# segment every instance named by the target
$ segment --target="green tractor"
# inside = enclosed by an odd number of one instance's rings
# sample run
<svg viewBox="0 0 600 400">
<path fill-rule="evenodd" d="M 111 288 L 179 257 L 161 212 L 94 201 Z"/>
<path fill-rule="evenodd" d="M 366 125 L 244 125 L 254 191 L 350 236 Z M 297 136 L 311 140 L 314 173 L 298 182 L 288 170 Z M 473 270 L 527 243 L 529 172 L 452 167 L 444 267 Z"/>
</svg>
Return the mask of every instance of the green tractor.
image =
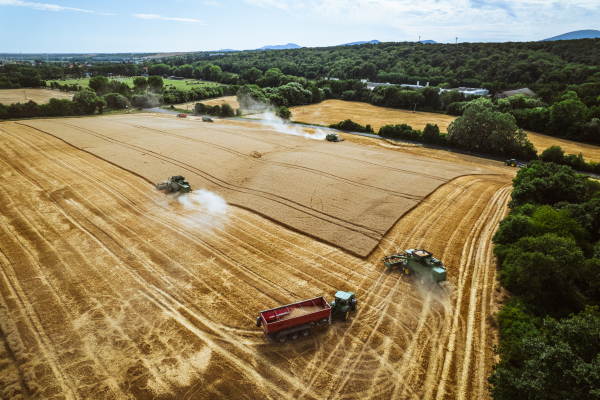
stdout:
<svg viewBox="0 0 600 400">
<path fill-rule="evenodd" d="M 522 168 L 524 164 L 518 163 L 515 159 L 505 160 L 505 165 L 508 166 Z"/>
<path fill-rule="evenodd" d="M 433 283 L 437 283 L 441 286 L 448 285 L 446 268 L 441 261 L 433 257 L 432 253 L 423 249 L 410 249 L 401 254 L 396 254 L 384 257 L 382 260 L 385 266 L 389 269 L 399 266 L 406 275 L 414 275 L 418 282 L 423 286 Z"/>
<path fill-rule="evenodd" d="M 326 140 L 332 142 L 341 142 L 345 140 L 346 139 L 340 139 L 338 134 L 336 133 L 331 133 L 326 135 Z"/>
<path fill-rule="evenodd" d="M 335 295 L 335 300 L 331 302 L 331 318 L 338 318 L 345 322 L 350 316 L 350 311 L 355 311 L 357 304 L 355 293 L 349 292 L 338 291 Z"/>
<path fill-rule="evenodd" d="M 176 192 L 187 193 L 191 192 L 190 186 L 183 176 L 170 176 L 166 182 L 160 182 L 156 185 L 158 190 L 166 189 L 170 192 Z"/>
</svg>

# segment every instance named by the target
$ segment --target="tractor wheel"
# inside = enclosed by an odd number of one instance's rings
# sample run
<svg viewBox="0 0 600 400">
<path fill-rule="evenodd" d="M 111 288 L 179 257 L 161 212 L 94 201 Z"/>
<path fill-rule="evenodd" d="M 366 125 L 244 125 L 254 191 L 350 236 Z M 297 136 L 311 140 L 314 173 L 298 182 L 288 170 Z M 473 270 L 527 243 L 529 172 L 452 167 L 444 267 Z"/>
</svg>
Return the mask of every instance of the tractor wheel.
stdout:
<svg viewBox="0 0 600 400">
<path fill-rule="evenodd" d="M 353 311 L 355 311 L 357 306 L 357 301 L 355 298 L 352 302 L 351 309 Z"/>
<path fill-rule="evenodd" d="M 342 321 L 345 321 L 349 319 L 350 313 L 350 309 L 348 309 L 344 315 L 342 317 Z"/>
<path fill-rule="evenodd" d="M 421 277 L 420 280 L 420 282 L 421 286 L 425 286 L 426 285 L 426 281 L 425 278 Z"/>
<path fill-rule="evenodd" d="M 173 188 L 170 186 L 169 185 L 168 190 L 169 192 L 173 192 Z"/>
<path fill-rule="evenodd" d="M 279 343 L 285 343 L 287 339 L 287 335 L 280 335 L 277 339 Z"/>
<path fill-rule="evenodd" d="M 290 334 L 290 338 L 293 340 L 296 340 L 297 339 L 299 335 L 298 332 L 294 332 Z"/>
<path fill-rule="evenodd" d="M 410 275 L 410 270 L 409 268 L 405 268 L 404 271 L 406 275 Z"/>
<path fill-rule="evenodd" d="M 305 329 L 300 332 L 303 337 L 305 337 L 309 335 L 310 331 L 310 329 Z"/>
</svg>

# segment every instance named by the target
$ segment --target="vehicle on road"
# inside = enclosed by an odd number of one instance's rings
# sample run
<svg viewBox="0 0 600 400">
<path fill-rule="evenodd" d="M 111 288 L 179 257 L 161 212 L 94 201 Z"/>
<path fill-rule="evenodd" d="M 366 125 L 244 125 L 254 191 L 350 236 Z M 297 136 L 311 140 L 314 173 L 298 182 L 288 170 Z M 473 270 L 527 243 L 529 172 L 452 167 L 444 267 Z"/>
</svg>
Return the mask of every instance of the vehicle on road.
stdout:
<svg viewBox="0 0 600 400">
<path fill-rule="evenodd" d="M 166 189 L 170 192 L 176 192 L 187 193 L 191 192 L 190 186 L 183 176 L 170 176 L 166 182 L 160 182 L 156 185 L 158 190 L 162 190 Z"/>
<path fill-rule="evenodd" d="M 508 166 L 522 168 L 524 165 L 518 162 L 515 159 L 505 160 L 505 165 Z"/>
<path fill-rule="evenodd" d="M 176 117 L 186 118 L 187 116 L 188 115 L 184 113 L 180 113 L 176 115 L 178 116 Z"/>
<path fill-rule="evenodd" d="M 311 328 L 324 324 L 331 323 L 332 318 L 339 319 L 345 321 L 350 317 L 350 312 L 356 310 L 357 302 L 355 294 L 352 292 L 337 291 L 335 298 L 330 305 L 323 296 L 301 301 L 296 303 L 290 304 L 259 312 L 256 322 L 257 328 L 262 326 L 263 331 L 269 342 L 276 341 L 280 343 L 286 342 L 288 338 L 294 340 L 301 336 L 308 336 Z"/>
<path fill-rule="evenodd" d="M 424 249 L 410 249 L 401 254 L 395 254 L 384 257 L 382 260 L 388 269 L 399 267 L 407 275 L 414 275 L 417 281 L 423 286 L 433 283 L 437 283 L 441 286 L 448 285 L 446 268 L 441 261 L 433 257 L 432 253 Z"/>
<path fill-rule="evenodd" d="M 203 123 L 204 122 L 214 122 L 212 118 L 204 116 L 202 118 Z"/>
</svg>

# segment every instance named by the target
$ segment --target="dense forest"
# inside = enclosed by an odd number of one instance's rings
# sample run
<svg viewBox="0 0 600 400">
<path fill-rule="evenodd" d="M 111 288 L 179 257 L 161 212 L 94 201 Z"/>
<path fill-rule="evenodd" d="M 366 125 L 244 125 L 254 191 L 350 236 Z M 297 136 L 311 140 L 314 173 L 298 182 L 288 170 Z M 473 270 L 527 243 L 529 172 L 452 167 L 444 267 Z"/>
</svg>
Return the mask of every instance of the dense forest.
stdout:
<svg viewBox="0 0 600 400">
<path fill-rule="evenodd" d="M 600 395 L 600 244 L 600 183 L 574 171 L 571 167 L 548 161 L 561 155 L 561 148 L 551 148 L 536 161 L 520 170 L 513 182 L 509 215 L 502 221 L 493 239 L 495 244 L 494 253 L 498 258 L 500 267 L 499 280 L 514 295 L 496 316 L 502 338 L 496 350 L 501 357 L 489 379 L 493 398 L 497 400 L 528 399 L 566 400 L 597 399 Z"/>
<path fill-rule="evenodd" d="M 320 102 L 327 99 L 367 102 L 379 106 L 437 112 L 461 116 L 475 97 L 452 91 L 440 93 L 439 89 L 463 86 L 488 88 L 492 94 L 500 90 L 527 86 L 538 94 L 534 99 L 519 96 L 507 99 L 493 99 L 493 110 L 511 115 L 519 128 L 589 142 L 600 142 L 600 38 L 567 41 L 502 43 L 425 44 L 411 42 L 366 44 L 352 46 L 263 51 L 228 52 L 217 55 L 199 53 L 147 61 L 140 65 L 128 62 L 87 65 L 75 65 L 38 62 L 33 66 L 10 64 L 0 66 L 0 88 L 33 87 L 56 87 L 66 91 L 59 79 L 80 78 L 88 74 L 92 77 L 136 76 L 146 71 L 152 76 L 179 76 L 220 82 L 225 86 L 216 92 L 192 86 L 189 90 L 163 87 L 162 92 L 148 91 L 141 93 L 140 87 L 128 88 L 115 82 L 103 86 L 124 97 L 135 106 L 152 103 L 173 104 L 197 100 L 221 94 L 237 94 L 243 108 L 279 107 Z M 414 84 L 418 82 L 431 86 L 417 91 L 397 84 Z M 391 83 L 370 90 L 362 80 Z M 147 102 L 133 99 L 133 95 L 151 97 Z"/>
</svg>

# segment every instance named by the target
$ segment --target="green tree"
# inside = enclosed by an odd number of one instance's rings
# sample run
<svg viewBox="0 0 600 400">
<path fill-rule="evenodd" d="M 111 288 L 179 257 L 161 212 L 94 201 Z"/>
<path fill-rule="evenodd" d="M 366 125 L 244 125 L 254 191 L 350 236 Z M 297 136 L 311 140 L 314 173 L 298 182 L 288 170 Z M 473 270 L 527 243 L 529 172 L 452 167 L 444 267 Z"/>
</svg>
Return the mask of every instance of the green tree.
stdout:
<svg viewBox="0 0 600 400">
<path fill-rule="evenodd" d="M 158 93 L 159 94 L 163 92 L 164 88 L 164 83 L 162 77 L 158 76 L 149 76 L 147 82 L 148 82 L 149 90 L 154 93 Z"/>
<path fill-rule="evenodd" d="M 76 106 L 81 108 L 85 114 L 93 114 L 97 107 L 97 97 L 95 92 L 89 89 L 85 89 L 76 93 L 73 98 L 73 102 Z"/>
<path fill-rule="evenodd" d="M 499 277 L 503 285 L 509 290 L 531 304 L 539 314 L 550 313 L 567 313 L 582 308 L 585 299 L 575 284 L 578 278 L 585 270 L 585 260 L 584 255 L 573 239 L 561 237 L 553 233 L 549 233 L 538 237 L 525 237 L 516 242 L 507 253 L 506 258 L 499 273 Z"/>
<path fill-rule="evenodd" d="M 101 114 L 103 113 L 103 110 L 107 103 L 106 102 L 103 98 L 97 98 L 95 103 L 98 110 L 98 113 Z"/>
<path fill-rule="evenodd" d="M 576 92 L 570 91 L 559 98 L 557 102 L 550 107 L 551 122 L 553 125 L 556 133 L 564 135 L 571 131 L 577 123 L 582 122 L 587 111 L 587 107 L 581 102 Z"/>
<path fill-rule="evenodd" d="M 142 92 L 147 90 L 148 86 L 148 80 L 144 77 L 137 77 L 133 79 L 134 89 L 138 92 Z"/>
<path fill-rule="evenodd" d="M 517 366 L 513 366 L 502 363 L 496 365 L 495 370 L 489 380 L 493 385 L 490 390 L 493 400 L 512 400 L 516 399 L 529 400 L 591 400 L 600 398 L 600 319 L 597 307 L 589 308 L 582 312 L 560 321 L 547 317 L 538 333 L 529 335 L 522 340 L 522 345 L 518 346 L 523 363 Z"/>
<path fill-rule="evenodd" d="M 432 143 L 438 143 L 440 140 L 440 132 L 439 128 L 437 124 L 432 124 L 428 123 L 424 129 L 423 132 L 423 138 L 425 142 Z"/>
<path fill-rule="evenodd" d="M 530 165 L 526 166 L 519 171 L 513 181 L 513 190 L 511 194 L 512 199 L 509 204 L 511 208 L 529 203 L 537 205 L 552 205 L 564 201 L 571 203 L 582 203 L 588 200 L 589 194 L 587 188 L 587 182 L 589 179 L 586 175 L 578 174 L 570 167 L 539 161 L 533 161 Z"/>
<path fill-rule="evenodd" d="M 222 116 L 226 117 L 230 117 L 234 116 L 234 110 L 231 105 L 230 105 L 226 103 L 221 105 L 221 112 Z"/>
<path fill-rule="evenodd" d="M 511 115 L 493 111 L 493 106 L 491 100 L 484 98 L 479 98 L 470 102 L 463 115 L 452 122 L 448 128 L 448 139 L 459 147 L 474 151 L 517 157 L 531 158 L 533 147 L 522 130 L 517 127 L 515 120 Z"/>
<path fill-rule="evenodd" d="M 539 158 L 541 160 L 547 162 L 553 162 L 559 164 L 563 164 L 564 156 L 564 152 L 560 146 L 555 145 L 550 147 L 543 151 Z"/>
<path fill-rule="evenodd" d="M 276 111 L 276 116 L 284 120 L 288 121 L 291 119 L 292 115 L 291 111 L 286 107 L 284 106 L 280 106 Z"/>
<path fill-rule="evenodd" d="M 91 78 L 88 84 L 89 88 L 93 89 L 96 93 L 97 95 L 101 96 L 108 92 L 108 87 L 110 82 L 107 77 L 101 76 L 96 76 L 92 78 Z"/>
<path fill-rule="evenodd" d="M 258 79 L 262 78 L 263 74 L 263 72 L 262 71 L 254 67 L 247 70 L 242 74 L 241 73 L 241 78 L 246 80 L 252 84 L 254 84 Z"/>
</svg>

